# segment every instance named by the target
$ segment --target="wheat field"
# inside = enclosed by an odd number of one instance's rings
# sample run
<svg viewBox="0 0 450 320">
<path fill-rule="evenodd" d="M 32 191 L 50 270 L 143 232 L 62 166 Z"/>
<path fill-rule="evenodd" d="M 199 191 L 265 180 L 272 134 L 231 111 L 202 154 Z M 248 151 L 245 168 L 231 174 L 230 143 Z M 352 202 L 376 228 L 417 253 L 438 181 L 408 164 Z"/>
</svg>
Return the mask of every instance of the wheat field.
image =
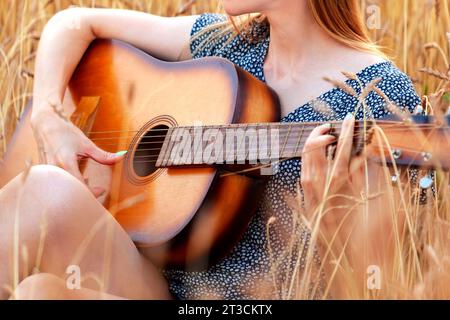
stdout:
<svg viewBox="0 0 450 320">
<path fill-rule="evenodd" d="M 388 55 L 402 71 L 406 72 L 412 79 L 418 92 L 423 98 L 423 106 L 429 114 L 447 112 L 450 105 L 450 0 L 360 0 L 368 21 L 374 28 L 370 31 L 374 40 L 383 47 Z M 0 156 L 5 149 L 32 91 L 35 54 L 41 32 L 47 20 L 55 13 L 72 5 L 90 7 L 103 7 L 131 9 L 167 16 L 194 14 L 221 11 L 220 0 L 45 0 L 1 0 L 0 5 Z M 450 299 L 450 202 L 448 173 L 437 172 L 437 196 L 425 206 L 419 206 L 416 202 L 407 200 L 404 207 L 411 221 L 408 240 L 402 242 L 403 246 L 396 251 L 398 264 L 392 272 L 398 275 L 398 281 L 389 285 L 390 290 L 379 295 L 361 295 L 356 291 L 349 295 L 353 298 L 381 298 L 396 299 L 411 298 Z M 312 275 L 294 275 L 287 280 L 288 286 Z M 308 297 L 302 288 L 293 297 L 302 299 Z M 283 298 L 292 298 L 290 294 Z M 349 287 L 353 286 L 349 279 Z"/>
<path fill-rule="evenodd" d="M 149 1 L 133 0 L 49 0 L 45 1 L 27 0 L 9 0 L 0 2 L 0 98 L 0 153 L 4 150 L 16 123 L 32 91 L 34 58 L 40 34 L 46 22 L 54 13 L 70 6 L 104 7 L 134 9 L 160 15 L 171 16 L 220 11 L 220 0 L 153 0 Z M 384 47 L 386 52 L 398 66 L 412 78 L 420 94 L 430 94 L 436 92 L 443 87 L 449 63 L 450 2 L 446 0 L 401 0 L 397 1 L 377 0 L 362 0 L 367 19 L 375 18 L 377 24 L 371 32 L 375 41 Z M 448 94 L 445 99 L 449 102 Z"/>
</svg>

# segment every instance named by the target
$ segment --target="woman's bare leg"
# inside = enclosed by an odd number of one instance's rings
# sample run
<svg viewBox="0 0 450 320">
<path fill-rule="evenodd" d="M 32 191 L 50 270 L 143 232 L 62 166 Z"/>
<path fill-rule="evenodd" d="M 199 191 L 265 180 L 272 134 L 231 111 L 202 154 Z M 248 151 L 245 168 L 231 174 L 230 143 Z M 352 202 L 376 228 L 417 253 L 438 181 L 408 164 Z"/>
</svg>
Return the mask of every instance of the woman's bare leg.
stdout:
<svg viewBox="0 0 450 320">
<path fill-rule="evenodd" d="M 31 168 L 28 173 L 20 175 L 7 184 L 0 192 L 0 298 L 8 298 L 17 285 L 37 268 L 40 272 L 52 274 L 64 280 L 67 276 L 66 271 L 69 266 L 80 271 L 82 287 L 126 298 L 136 299 L 169 298 L 166 281 L 156 268 L 144 257 L 140 254 L 127 234 L 84 185 L 65 171 L 56 167 L 42 165 Z"/>
<path fill-rule="evenodd" d="M 16 289 L 11 299 L 22 300 L 62 300 L 60 299 L 69 300 L 122 300 L 122 297 L 115 296 L 90 289 L 83 288 L 75 290 L 68 289 L 65 281 L 51 274 L 42 273 L 30 276 L 23 280 Z"/>
</svg>

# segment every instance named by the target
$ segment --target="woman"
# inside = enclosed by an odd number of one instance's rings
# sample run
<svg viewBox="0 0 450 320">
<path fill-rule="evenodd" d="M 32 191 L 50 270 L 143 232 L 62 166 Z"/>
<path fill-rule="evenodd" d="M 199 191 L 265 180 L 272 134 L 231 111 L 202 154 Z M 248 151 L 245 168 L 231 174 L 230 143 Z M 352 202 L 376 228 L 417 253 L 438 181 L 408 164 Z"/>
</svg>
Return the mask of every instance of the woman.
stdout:
<svg viewBox="0 0 450 320">
<path fill-rule="evenodd" d="M 267 83 L 279 94 L 284 121 L 323 121 L 345 118 L 336 153 L 332 183 L 328 185 L 325 179 L 328 166 L 325 148 L 337 139 L 329 133 L 330 126 L 324 125 L 312 131 L 305 146 L 301 181 L 304 207 L 311 218 L 317 207 L 335 208 L 346 201 L 322 203 L 324 187 L 330 186 L 330 192 L 351 195 L 361 193 L 360 164 L 350 160 L 354 117 L 360 118 L 364 115 L 379 118 L 387 113 L 384 99 L 372 91 L 366 98 L 367 109 L 358 108 L 358 99 L 323 80 L 323 76 L 344 81 L 360 94 L 363 86 L 378 78 L 383 78 L 377 85 L 396 104 L 411 111 L 420 103 L 409 79 L 387 60 L 367 36 L 357 0 L 224 0 L 224 8 L 228 15 L 235 16 L 256 12 L 262 13 L 235 36 L 225 26 L 226 16 L 212 15 L 166 18 L 132 11 L 101 9 L 68 9 L 57 14 L 47 24 L 41 38 L 36 63 L 32 124 L 35 135 L 41 141 L 47 165 L 34 166 L 26 175 L 26 180 L 19 176 L 1 188 L 0 283 L 6 285 L 21 282 L 15 293 L 18 298 L 170 298 L 274 298 L 291 297 L 277 281 L 285 281 L 295 268 L 303 269 L 307 250 L 303 250 L 297 266 L 292 256 L 283 254 L 290 241 L 286 235 L 295 234 L 299 241 L 295 247 L 308 246 L 310 239 L 308 229 L 296 221 L 285 198 L 296 194 L 300 177 L 300 160 L 282 162 L 279 173 L 270 180 L 258 214 L 254 217 L 241 241 L 228 256 L 205 272 L 190 272 L 179 270 L 166 270 L 163 275 L 135 246 L 128 236 L 96 199 L 104 191 L 94 186 L 86 187 L 76 160 L 86 157 L 107 165 L 120 161 L 124 153 L 111 154 L 100 149 L 70 123 L 62 121 L 53 109 L 59 106 L 68 81 L 90 42 L 97 38 L 113 38 L 125 41 L 165 60 L 174 61 L 214 55 L 225 57 Z M 102 228 L 85 247 L 83 258 L 77 262 L 83 275 L 92 274 L 102 277 L 102 288 L 88 276 L 83 282 L 81 290 L 68 290 L 63 279 L 90 227 L 102 218 L 110 228 Z M 352 234 L 345 250 L 358 252 L 363 235 L 372 246 L 369 256 L 375 264 L 380 253 L 390 248 L 391 242 L 388 236 L 379 237 L 380 225 L 387 234 L 393 229 L 391 219 L 379 217 L 371 235 Z M 8 263 L 13 255 L 14 211 L 20 215 L 20 245 L 26 246 L 28 261 L 40 261 L 38 274 L 26 277 L 35 264 L 20 262 L 16 267 L 25 273 L 15 273 Z M 337 208 L 319 224 L 326 241 L 330 240 L 343 216 Z M 332 248 L 337 253 L 344 248 L 344 239 L 349 238 L 350 228 L 344 228 Z M 352 255 L 355 273 L 362 277 L 366 267 L 357 254 Z M 40 230 L 43 219 L 47 222 L 45 248 L 39 248 Z M 113 230 L 110 257 L 104 250 L 108 230 Z M 316 108 L 317 102 L 327 103 L 331 112 L 324 113 Z M 273 272 L 271 263 L 274 256 L 279 258 L 277 271 Z M 347 71 L 358 79 L 345 79 L 340 70 Z M 342 292 L 338 281 L 332 293 L 339 296 Z M 314 251 L 314 261 L 319 264 L 319 252 Z M 3 290 L 0 297 L 7 298 L 11 292 Z M 370 181 L 378 181 L 373 169 Z M 352 226 L 362 222 L 354 217 Z"/>
</svg>

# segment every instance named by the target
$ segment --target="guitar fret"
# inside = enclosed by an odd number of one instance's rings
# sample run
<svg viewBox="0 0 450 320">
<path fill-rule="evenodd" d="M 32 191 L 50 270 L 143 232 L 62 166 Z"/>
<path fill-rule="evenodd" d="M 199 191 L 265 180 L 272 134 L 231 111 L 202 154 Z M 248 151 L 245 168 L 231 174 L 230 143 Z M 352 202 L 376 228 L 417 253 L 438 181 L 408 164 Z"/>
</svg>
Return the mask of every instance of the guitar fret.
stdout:
<svg viewBox="0 0 450 320">
<path fill-rule="evenodd" d="M 168 144 L 170 143 L 170 139 L 171 133 L 173 130 L 173 128 L 169 128 L 166 134 L 162 147 L 158 156 L 157 161 L 155 165 L 157 167 L 161 166 L 164 164 L 164 160 L 168 149 Z"/>
<path fill-rule="evenodd" d="M 171 155 L 173 151 L 174 145 L 176 141 L 176 138 L 178 133 L 178 129 L 176 128 L 175 127 L 174 131 L 171 136 L 169 142 L 170 140 L 170 143 L 167 151 L 167 156 L 164 162 L 164 165 L 167 166 L 171 163 Z M 175 138 L 175 139 L 173 138 L 174 136 Z"/>
<path fill-rule="evenodd" d="M 184 150 L 188 144 L 189 152 L 185 155 L 183 150 L 183 155 L 180 159 L 179 161 L 179 165 L 184 165 L 191 164 L 193 159 L 192 149 L 194 141 L 193 140 L 194 133 L 193 131 L 193 127 L 188 127 L 185 132 L 189 136 L 185 137 L 186 142 L 182 145 Z M 188 156 L 188 155 L 190 155 L 190 160 Z"/>
<path fill-rule="evenodd" d="M 208 158 L 205 163 L 209 163 L 211 159 L 212 154 L 209 154 Z M 215 129 L 216 129 L 212 126 L 208 128 L 211 129 L 207 131 L 210 132 Z M 210 141 L 209 140 L 211 136 L 212 135 L 208 135 L 206 141 Z M 220 130 L 218 127 L 217 129 Z"/>
<path fill-rule="evenodd" d="M 289 127 L 284 143 L 281 151 L 281 157 L 284 157 L 284 154 L 285 150 L 289 137 L 291 133 L 292 128 L 292 124 L 290 124 Z"/>
<path fill-rule="evenodd" d="M 245 143 L 244 148 L 245 146 L 244 153 L 244 157 L 246 161 L 249 161 L 250 153 L 250 138 L 248 141 L 248 145 L 247 147 L 247 143 L 244 139 L 244 145 Z M 244 130 L 246 133 L 250 126 L 250 125 L 247 125 Z"/>
<path fill-rule="evenodd" d="M 173 134 L 177 132 L 177 128 L 172 128 L 174 129 L 170 132 L 170 136 L 168 135 L 167 134 L 169 141 L 168 139 L 168 144 L 166 152 L 163 159 L 162 164 L 163 166 L 167 166 L 170 159 L 170 156 L 172 151 L 173 145 L 175 142 L 172 138 Z"/>
<path fill-rule="evenodd" d="M 192 157 L 192 163 L 195 164 L 202 164 L 203 162 L 203 158 L 202 154 L 198 154 L 200 148 L 200 153 L 202 153 L 203 147 L 203 137 L 202 139 L 203 134 L 204 130 L 203 132 L 204 127 L 197 125 L 193 127 L 193 133 L 192 146 L 194 147 Z M 195 139 L 196 134 L 196 130 L 201 130 L 202 135 L 201 133 L 200 143 L 195 147 L 196 140 Z"/>
<path fill-rule="evenodd" d="M 238 153 L 241 149 L 242 142 L 246 143 L 245 142 L 245 135 L 243 135 L 242 139 L 238 145 L 236 146 L 237 148 L 235 154 L 235 164 L 237 163 L 238 159 Z M 238 124 L 238 127 L 247 127 L 248 125 L 249 124 L 242 125 L 244 124 Z M 245 158 L 245 153 L 244 156 Z"/>
<path fill-rule="evenodd" d="M 304 125 L 301 125 L 301 130 L 299 136 L 294 152 L 294 156 L 296 156 L 301 143 L 299 142 L 301 142 L 304 131 Z"/>
<path fill-rule="evenodd" d="M 246 151 L 245 159 L 246 157 L 246 161 L 250 161 L 250 156 L 251 146 L 252 148 L 251 144 L 251 140 L 249 138 L 248 143 L 248 147 L 247 147 L 245 153 Z M 257 126 L 251 126 L 257 131 L 255 131 L 257 135 L 258 129 L 258 124 L 255 125 Z M 246 131 L 249 129 L 250 125 L 248 125 L 246 129 Z M 258 148 L 258 146 L 255 147 Z M 247 146 L 247 144 L 245 145 Z M 253 149 L 252 151 L 254 151 Z"/>
<path fill-rule="evenodd" d="M 169 158 L 168 164 L 169 166 L 174 165 L 180 165 L 179 161 L 176 161 L 178 162 L 174 164 L 174 160 L 175 161 L 180 159 L 172 159 L 170 156 Z M 177 133 L 176 138 L 174 142 L 178 142 L 179 137 L 181 137 L 182 131 L 183 130 L 177 130 Z M 182 142 L 179 142 L 175 150 L 175 156 L 177 156 L 180 149 L 181 143 Z M 172 154 L 172 153 L 173 152 L 169 153 Z M 184 149 L 184 144 L 183 147 Z M 173 147 L 173 144 L 172 145 Z"/>
</svg>

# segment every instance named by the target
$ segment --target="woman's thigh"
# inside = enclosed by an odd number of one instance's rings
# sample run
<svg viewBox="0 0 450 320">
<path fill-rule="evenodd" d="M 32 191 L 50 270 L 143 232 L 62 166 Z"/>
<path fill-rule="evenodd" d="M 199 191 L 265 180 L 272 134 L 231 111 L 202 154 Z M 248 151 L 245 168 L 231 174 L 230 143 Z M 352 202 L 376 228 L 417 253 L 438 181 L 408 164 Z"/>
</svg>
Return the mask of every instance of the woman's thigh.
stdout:
<svg viewBox="0 0 450 320">
<path fill-rule="evenodd" d="M 112 216 L 95 198 L 83 184 L 61 169 L 49 166 L 35 166 L 27 173 L 17 177 L 0 190 L 0 266 L 8 271 L 3 274 L 0 270 L 0 280 L 12 289 L 34 269 L 57 276 L 62 279 L 67 279 L 68 287 L 77 286 L 79 277 L 82 287 L 126 298 L 169 298 L 166 282 L 160 272 L 146 258 L 141 255 L 128 235 Z"/>
<path fill-rule="evenodd" d="M 10 299 L 19 300 L 95 300 L 121 300 L 125 298 L 104 293 L 90 289 L 83 288 L 77 289 L 69 289 L 67 286 L 65 281 L 51 274 L 39 273 L 28 277 L 20 283 L 14 292 L 14 294 Z"/>
</svg>

